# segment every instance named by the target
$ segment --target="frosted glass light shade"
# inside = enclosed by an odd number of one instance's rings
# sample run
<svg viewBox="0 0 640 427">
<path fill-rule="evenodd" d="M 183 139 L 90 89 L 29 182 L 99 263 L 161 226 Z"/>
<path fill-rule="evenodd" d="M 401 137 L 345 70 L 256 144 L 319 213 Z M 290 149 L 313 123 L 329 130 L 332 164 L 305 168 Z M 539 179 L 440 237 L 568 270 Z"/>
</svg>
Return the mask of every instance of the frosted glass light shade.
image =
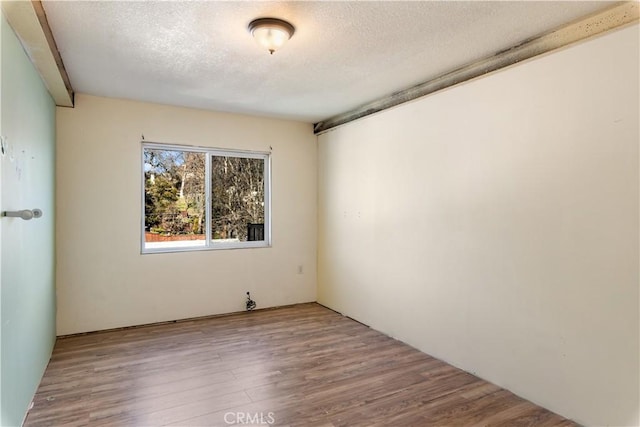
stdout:
<svg viewBox="0 0 640 427">
<path fill-rule="evenodd" d="M 249 25 L 249 30 L 257 42 L 272 54 L 289 40 L 295 31 L 294 27 L 289 22 L 274 18 L 262 18 L 252 21 Z"/>
</svg>

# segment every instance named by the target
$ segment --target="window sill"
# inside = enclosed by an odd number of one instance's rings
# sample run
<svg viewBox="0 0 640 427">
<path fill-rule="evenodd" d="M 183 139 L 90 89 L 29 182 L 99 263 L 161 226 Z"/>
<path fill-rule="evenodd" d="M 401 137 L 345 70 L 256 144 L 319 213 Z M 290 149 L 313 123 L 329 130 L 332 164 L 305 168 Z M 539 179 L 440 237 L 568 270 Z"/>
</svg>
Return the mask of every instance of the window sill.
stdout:
<svg viewBox="0 0 640 427">
<path fill-rule="evenodd" d="M 153 245 L 156 247 L 146 247 L 141 250 L 141 254 L 169 253 L 178 252 L 195 252 L 200 251 L 223 250 L 242 249 L 265 248 L 269 248 L 273 246 L 266 241 L 244 242 L 233 241 L 221 242 L 215 242 L 209 245 L 206 245 L 205 241 L 196 241 L 203 243 L 199 244 L 191 244 L 194 242 L 185 242 L 180 245 L 165 246 L 157 245 Z"/>
</svg>

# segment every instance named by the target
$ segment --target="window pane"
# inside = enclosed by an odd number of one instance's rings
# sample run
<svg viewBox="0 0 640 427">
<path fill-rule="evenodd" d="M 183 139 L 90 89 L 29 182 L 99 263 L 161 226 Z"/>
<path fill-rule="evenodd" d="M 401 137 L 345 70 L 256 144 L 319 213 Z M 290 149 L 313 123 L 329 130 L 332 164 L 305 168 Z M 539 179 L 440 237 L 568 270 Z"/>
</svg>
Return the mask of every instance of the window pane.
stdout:
<svg viewBox="0 0 640 427">
<path fill-rule="evenodd" d="M 212 156 L 211 160 L 212 228 L 212 239 L 219 241 L 264 241 L 265 211 L 265 193 L 264 178 L 265 160 L 261 158 L 247 158 L 224 156 Z"/>
<path fill-rule="evenodd" d="M 145 235 L 145 249 L 154 249 L 205 246 L 205 153 L 176 150 L 167 150 L 144 148 L 144 155 Z"/>
</svg>

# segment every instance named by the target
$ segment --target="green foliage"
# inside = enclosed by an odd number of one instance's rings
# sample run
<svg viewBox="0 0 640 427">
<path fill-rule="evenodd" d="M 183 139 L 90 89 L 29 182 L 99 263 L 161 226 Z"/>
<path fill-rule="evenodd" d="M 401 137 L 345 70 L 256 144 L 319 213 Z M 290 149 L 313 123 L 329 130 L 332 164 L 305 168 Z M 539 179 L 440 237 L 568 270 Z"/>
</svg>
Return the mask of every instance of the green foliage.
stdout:
<svg viewBox="0 0 640 427">
<path fill-rule="evenodd" d="M 163 233 L 175 234 L 203 234 L 204 230 L 202 225 L 204 216 L 204 154 L 191 152 L 149 149 L 144 151 L 145 169 L 145 229 L 154 232 L 161 229 Z"/>
<path fill-rule="evenodd" d="M 175 235 L 184 234 L 204 234 L 205 220 L 205 153 L 169 150 L 145 149 L 144 154 L 145 172 L 145 229 L 152 232 Z M 211 156 L 211 191 L 212 235 L 214 239 L 237 239 L 241 241 L 247 241 L 247 223 L 264 224 L 264 159 L 223 156 Z"/>
</svg>

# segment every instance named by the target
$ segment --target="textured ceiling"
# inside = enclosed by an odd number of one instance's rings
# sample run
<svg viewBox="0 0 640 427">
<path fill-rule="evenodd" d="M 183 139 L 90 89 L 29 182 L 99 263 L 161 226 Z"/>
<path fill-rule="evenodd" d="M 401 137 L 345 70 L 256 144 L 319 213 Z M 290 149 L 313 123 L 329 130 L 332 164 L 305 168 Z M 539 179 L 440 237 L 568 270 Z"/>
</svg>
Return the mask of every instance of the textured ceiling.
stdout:
<svg viewBox="0 0 640 427">
<path fill-rule="evenodd" d="M 316 122 L 356 107 L 515 45 L 524 40 L 613 5 L 609 2 L 559 2 L 485 1 L 335 2 L 228 2 L 142 1 L 130 2 L 100 1 L 44 1 L 44 8 L 74 90 L 81 93 L 222 111 L 252 114 Z M 248 22 L 259 17 L 275 17 L 287 20 L 296 27 L 295 35 L 283 48 L 271 56 L 253 40 L 247 30 Z"/>
</svg>

